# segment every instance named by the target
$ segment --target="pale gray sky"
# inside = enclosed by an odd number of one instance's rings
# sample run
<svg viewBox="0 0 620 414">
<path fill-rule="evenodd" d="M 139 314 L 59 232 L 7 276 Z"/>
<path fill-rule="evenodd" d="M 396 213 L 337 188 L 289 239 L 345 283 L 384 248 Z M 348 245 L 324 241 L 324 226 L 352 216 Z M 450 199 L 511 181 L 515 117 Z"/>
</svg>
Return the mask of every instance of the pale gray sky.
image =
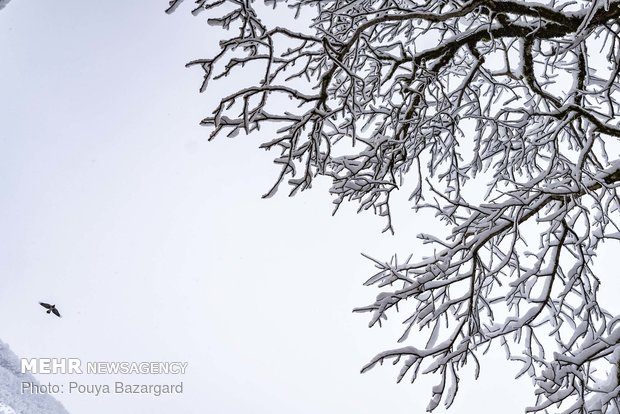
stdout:
<svg viewBox="0 0 620 414">
<path fill-rule="evenodd" d="M 189 3 L 170 16 L 163 13 L 168 1 L 95 2 L 18 0 L 0 12 L 0 244 L 0 336 L 21 357 L 79 357 L 87 361 L 189 361 L 184 395 L 172 397 L 58 395 L 59 399 L 71 413 L 146 412 L 156 414 L 175 412 L 190 414 L 283 413 L 422 413 L 427 405 L 436 377 L 415 384 L 394 384 L 398 368 L 387 364 L 361 376 L 359 370 L 374 354 L 394 344 L 400 330 L 367 329 L 368 316 L 350 313 L 352 308 L 371 303 L 377 290 L 361 286 L 374 268 L 359 252 L 388 259 L 393 252 L 405 254 L 420 247 L 414 236 L 430 224 L 404 207 L 396 207 L 396 238 L 379 232 L 384 222 L 370 214 L 355 216 L 352 206 L 333 218 L 325 181 L 310 192 L 289 200 L 283 193 L 271 200 L 260 200 L 277 175 L 271 154 L 257 149 L 262 137 L 206 142 L 207 131 L 197 125 L 214 103 L 197 92 L 203 73 L 183 68 L 186 61 L 206 55 L 217 48 L 217 36 L 201 17 L 191 17 Z M 519 366 L 506 364 L 500 351 L 482 359 L 482 377 L 476 384 L 466 374 L 461 382 L 461 394 L 451 412 L 520 413 L 533 398 L 529 380 L 513 381 Z M 42 382 L 65 383 L 72 380 L 90 384 L 113 383 L 119 376 L 38 376 Z M 62 320 L 47 316 L 36 302 L 55 302 L 63 314 Z M 122 378 L 130 382 L 166 383 L 180 378 L 156 377 Z"/>
</svg>

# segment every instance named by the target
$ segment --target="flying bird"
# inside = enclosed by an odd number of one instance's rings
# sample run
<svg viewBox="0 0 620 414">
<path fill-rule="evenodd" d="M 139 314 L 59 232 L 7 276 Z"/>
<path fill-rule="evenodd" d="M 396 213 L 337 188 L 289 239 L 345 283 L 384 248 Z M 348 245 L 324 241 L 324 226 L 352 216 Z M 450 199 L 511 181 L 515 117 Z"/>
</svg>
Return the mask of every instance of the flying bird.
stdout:
<svg viewBox="0 0 620 414">
<path fill-rule="evenodd" d="M 55 305 L 47 304 L 49 303 L 39 302 L 41 306 L 42 306 L 47 309 L 46 313 L 48 314 L 52 313 L 58 317 L 62 317 L 61 316 L 58 310 Z"/>
</svg>

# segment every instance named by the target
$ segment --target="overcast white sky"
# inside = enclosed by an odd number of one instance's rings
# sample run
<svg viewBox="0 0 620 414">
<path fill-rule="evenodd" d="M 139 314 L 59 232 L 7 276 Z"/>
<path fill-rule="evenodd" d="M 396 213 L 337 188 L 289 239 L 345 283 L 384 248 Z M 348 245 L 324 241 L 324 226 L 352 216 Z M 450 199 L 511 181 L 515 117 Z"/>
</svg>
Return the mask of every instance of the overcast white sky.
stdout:
<svg viewBox="0 0 620 414">
<path fill-rule="evenodd" d="M 186 61 L 208 55 L 217 47 L 217 39 L 202 17 L 190 16 L 191 1 L 169 17 L 164 12 L 168 1 L 111 1 L 105 2 L 14 0 L 0 12 L 0 337 L 21 357 L 79 357 L 86 361 L 188 361 L 188 372 L 184 377 L 38 376 L 42 382 L 108 384 L 118 380 L 135 383 L 185 382 L 185 394 L 172 397 L 58 395 L 59 399 L 71 413 L 270 413 L 423 413 L 437 379 L 430 378 L 415 385 L 394 383 L 398 369 L 388 364 L 361 376 L 359 370 L 374 354 L 394 344 L 400 330 L 367 329 L 368 316 L 351 313 L 352 308 L 370 303 L 377 292 L 361 285 L 374 270 L 360 252 L 387 259 L 393 252 L 408 253 L 419 248 L 414 236 L 430 224 L 396 205 L 396 237 L 379 233 L 384 222 L 370 214 L 356 216 L 351 208 L 332 218 L 326 182 L 292 200 L 282 194 L 270 200 L 259 199 L 277 177 L 271 154 L 257 149 L 262 137 L 206 142 L 207 131 L 197 125 L 214 102 L 197 92 L 203 74 L 197 69 L 184 69 Z M 461 383 L 461 393 L 451 412 L 520 413 L 533 398 L 528 379 L 513 380 L 520 366 L 506 364 L 500 351 L 483 358 L 482 378 L 476 383 L 466 374 Z M 64 318 L 48 317 L 36 302 L 56 302 Z"/>
</svg>

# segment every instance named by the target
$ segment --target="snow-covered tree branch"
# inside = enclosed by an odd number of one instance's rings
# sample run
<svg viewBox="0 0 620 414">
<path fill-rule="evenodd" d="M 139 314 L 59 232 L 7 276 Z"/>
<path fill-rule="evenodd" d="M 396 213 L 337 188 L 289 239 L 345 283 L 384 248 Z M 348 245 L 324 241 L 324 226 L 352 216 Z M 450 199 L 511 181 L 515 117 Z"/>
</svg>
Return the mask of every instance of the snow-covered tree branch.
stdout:
<svg viewBox="0 0 620 414">
<path fill-rule="evenodd" d="M 261 147 L 280 151 L 275 161 L 282 168 L 278 180 L 265 197 L 273 195 L 286 180 L 292 193 L 310 188 L 315 176 L 330 176 L 336 209 L 346 200 L 359 202 L 359 210 L 372 209 L 386 219 L 385 230 L 393 231 L 389 196 L 411 182 L 411 203 L 417 209 L 430 209 L 451 228 L 449 236 L 422 234 L 423 240 L 436 246 L 433 256 L 373 260 L 378 270 L 366 283 L 382 289 L 374 302 L 355 311 L 371 313 L 371 327 L 398 311 L 406 315 L 406 329 L 400 340 L 407 345 L 379 353 L 364 367 L 364 371 L 389 358 L 402 367 L 397 380 L 432 372 L 440 377 L 427 410 L 432 411 L 443 400 L 448 407 L 456 395 L 463 366 L 469 362 L 478 366 L 477 355 L 496 342 L 536 381 L 535 401 L 528 412 L 619 412 L 620 316 L 607 313 L 596 297 L 601 283 L 591 268 L 597 249 L 604 240 L 619 240 L 620 128 L 620 1 L 603 0 L 581 1 L 549 0 L 545 3 L 490 0 L 270 0 L 269 5 L 292 8 L 301 14 L 312 7 L 315 15 L 309 28 L 295 23 L 271 27 L 260 20 L 257 5 L 249 0 L 197 0 L 194 13 L 207 12 L 209 22 L 231 32 L 216 55 L 187 64 L 204 69 L 203 91 L 219 79 L 246 73 L 260 76 L 225 97 L 202 123 L 212 128 L 211 137 L 252 133 L 276 122 L 280 127 Z M 182 0 L 172 0 L 169 11 L 176 9 Z M 285 108 L 278 96 L 289 98 Z M 412 329 L 422 332 L 409 338 Z"/>
</svg>

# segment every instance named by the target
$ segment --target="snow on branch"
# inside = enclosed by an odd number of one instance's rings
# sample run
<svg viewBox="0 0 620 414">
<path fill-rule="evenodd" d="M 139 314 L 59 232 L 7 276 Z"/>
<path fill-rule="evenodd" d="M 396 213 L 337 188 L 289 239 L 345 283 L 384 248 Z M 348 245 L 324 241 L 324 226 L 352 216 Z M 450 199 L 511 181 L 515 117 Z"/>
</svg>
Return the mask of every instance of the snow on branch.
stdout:
<svg viewBox="0 0 620 414">
<path fill-rule="evenodd" d="M 223 96 L 202 123 L 211 129 L 211 137 L 254 133 L 264 126 L 278 125 L 261 147 L 278 152 L 275 159 L 281 173 L 266 197 L 272 196 L 283 183 L 290 185 L 290 194 L 310 188 L 316 176 L 330 177 L 336 210 L 346 200 L 386 217 L 385 231 L 393 231 L 390 202 L 392 192 L 412 182 L 411 201 L 415 209 L 430 209 L 450 228 L 449 234 L 420 235 L 423 241 L 436 246 L 433 256 L 403 262 L 372 259 L 378 271 L 366 283 L 382 290 L 374 302 L 355 311 L 371 313 L 370 326 L 380 325 L 396 312 L 405 316 L 405 330 L 399 341 L 407 345 L 379 353 L 363 368 L 363 372 L 388 359 L 402 367 L 397 379 L 435 373 L 440 379 L 427 410 L 455 400 L 462 367 L 497 342 L 535 383 L 536 400 L 529 412 L 618 412 L 619 317 L 603 309 L 596 295 L 602 282 L 591 268 L 598 246 L 606 240 L 620 240 L 618 186 L 620 182 L 620 1 L 550 0 L 545 3 L 503 0 L 268 0 L 278 13 L 290 9 L 298 16 L 314 13 L 309 26 L 279 19 L 281 26 L 266 24 L 258 15 L 267 11 L 250 0 L 197 0 L 193 12 L 208 15 L 208 22 L 231 33 L 214 56 L 189 62 L 205 72 L 201 92 L 224 79 L 234 80 L 234 91 Z M 172 0 L 168 12 L 177 8 L 182 0 Z M 597 372 L 610 372 L 606 379 L 597 378 Z"/>
</svg>

